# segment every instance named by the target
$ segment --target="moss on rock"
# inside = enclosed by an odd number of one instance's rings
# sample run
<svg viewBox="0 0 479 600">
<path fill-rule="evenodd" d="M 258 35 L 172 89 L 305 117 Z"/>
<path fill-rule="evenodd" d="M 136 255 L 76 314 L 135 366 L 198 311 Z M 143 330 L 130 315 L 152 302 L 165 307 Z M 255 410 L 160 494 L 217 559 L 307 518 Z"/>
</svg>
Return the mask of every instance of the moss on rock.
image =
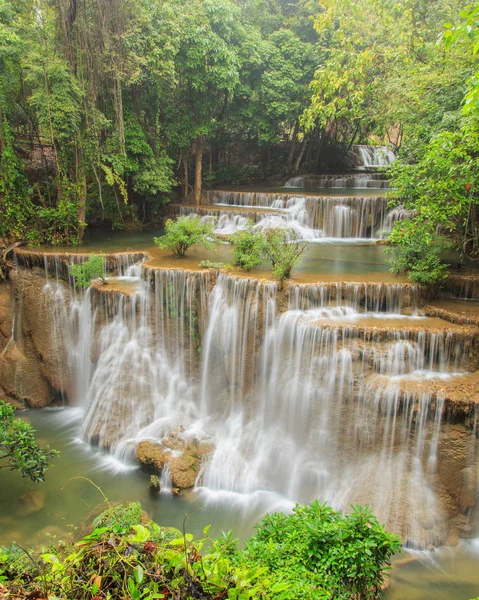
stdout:
<svg viewBox="0 0 479 600">
<path fill-rule="evenodd" d="M 110 528 L 117 525 L 121 531 L 128 531 L 134 525 L 139 524 L 142 518 L 142 509 L 139 502 L 123 502 L 123 503 L 110 507 L 93 520 L 93 528 L 107 527 Z"/>
</svg>

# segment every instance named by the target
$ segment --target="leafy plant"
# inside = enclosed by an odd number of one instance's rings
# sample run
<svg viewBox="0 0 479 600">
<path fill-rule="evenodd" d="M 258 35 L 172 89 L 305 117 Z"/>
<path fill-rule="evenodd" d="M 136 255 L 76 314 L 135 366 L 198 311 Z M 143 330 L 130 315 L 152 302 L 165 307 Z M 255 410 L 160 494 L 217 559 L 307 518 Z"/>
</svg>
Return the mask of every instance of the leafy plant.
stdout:
<svg viewBox="0 0 479 600">
<path fill-rule="evenodd" d="M 414 211 L 414 228 L 417 233 L 400 225 L 395 228 L 395 232 L 391 239 L 393 243 L 403 246 L 410 240 L 426 236 L 423 241 L 425 250 L 429 252 L 432 247 L 437 245 L 438 236 L 434 232 L 439 232 L 461 255 L 475 260 L 479 259 L 479 195 L 476 184 L 479 176 L 479 124 L 473 121 L 465 123 L 460 132 L 443 132 L 437 135 L 414 164 L 410 165 L 400 161 L 391 168 L 391 183 L 396 189 L 393 195 L 397 202 Z M 400 239 L 399 233 L 403 233 L 403 240 Z"/>
<path fill-rule="evenodd" d="M 393 553 L 399 551 L 399 538 L 386 532 L 367 508 L 354 507 L 351 515 L 344 515 L 314 501 L 310 506 L 297 505 L 290 516 L 280 513 L 269 515 L 258 525 L 256 534 L 247 542 L 243 552 L 238 547 L 230 531 L 215 539 L 208 537 L 209 525 L 203 531 L 204 537 L 195 540 L 191 534 L 148 521 L 140 524 L 138 520 L 139 505 L 132 503 L 111 507 L 95 521 L 93 530 L 75 544 L 65 544 L 36 551 L 25 550 L 26 556 L 15 546 L 0 548 L 0 579 L 13 596 L 24 597 L 41 587 L 44 597 L 68 598 L 72 600 L 89 600 L 96 597 L 152 600 L 162 598 L 217 600 L 226 598 L 238 600 L 292 600 L 351 599 L 372 600 L 380 597 L 383 575 Z M 136 518 L 123 520 L 133 510 Z M 123 523 L 115 521 L 117 515 Z"/>
<path fill-rule="evenodd" d="M 35 439 L 35 431 L 30 424 L 19 418 L 15 418 L 15 409 L 11 404 L 0 401 L 0 468 L 6 468 L 19 471 L 23 477 L 28 477 L 35 483 L 43 481 L 51 460 L 59 455 L 59 452 L 47 446 L 41 448 Z"/>
<path fill-rule="evenodd" d="M 69 265 L 70 274 L 75 280 L 75 285 L 78 287 L 88 287 L 93 279 L 100 279 L 104 285 L 107 282 L 104 275 L 106 262 L 106 258 L 102 256 L 93 254 L 85 261 L 80 264 Z"/>
<path fill-rule="evenodd" d="M 302 254 L 308 249 L 307 243 L 298 241 L 296 235 L 292 232 L 282 229 L 271 229 L 265 231 L 264 255 L 271 261 L 273 274 L 282 282 L 286 279 L 290 278 L 292 270 L 297 263 Z"/>
<path fill-rule="evenodd" d="M 407 273 L 410 280 L 425 286 L 439 283 L 447 277 L 448 264 L 441 261 L 440 256 L 451 245 L 444 237 L 437 234 L 416 220 L 396 223 L 388 240 L 393 245 L 385 251 L 391 255 L 389 262 L 392 272 L 401 273 Z"/>
<path fill-rule="evenodd" d="M 374 599 L 380 597 L 385 568 L 389 565 L 392 555 L 400 550 L 400 540 L 396 535 L 389 533 L 381 526 L 368 508 L 354 506 L 352 514 L 342 514 L 315 500 L 309 506 L 297 504 L 290 515 L 279 513 L 267 515 L 257 528 L 257 533 L 245 544 L 244 559 L 248 564 L 261 564 L 266 566 L 271 577 L 271 587 L 277 591 L 271 595 L 279 600 L 321 598 L 349 598 Z"/>
<path fill-rule="evenodd" d="M 247 271 L 251 270 L 262 263 L 264 259 L 265 237 L 262 231 L 254 230 L 252 221 L 248 221 L 246 228 L 236 232 L 230 236 L 229 241 L 234 245 L 233 252 L 233 256 L 234 264 Z"/>
<path fill-rule="evenodd" d="M 189 216 L 180 216 L 176 220 L 168 219 L 165 224 L 166 234 L 160 237 L 154 238 L 154 242 L 160 249 L 171 250 L 176 257 L 184 257 L 189 248 L 194 245 L 199 245 L 209 250 L 215 250 L 215 241 L 211 224 L 201 222 L 201 218 L 191 215 Z"/>
<path fill-rule="evenodd" d="M 118 532 L 127 532 L 135 525 L 139 525 L 142 515 L 142 510 L 141 505 L 137 502 L 124 502 L 120 504 L 110 507 L 93 520 L 93 526 L 95 529 L 102 528 L 111 528 L 115 527 Z"/>
</svg>

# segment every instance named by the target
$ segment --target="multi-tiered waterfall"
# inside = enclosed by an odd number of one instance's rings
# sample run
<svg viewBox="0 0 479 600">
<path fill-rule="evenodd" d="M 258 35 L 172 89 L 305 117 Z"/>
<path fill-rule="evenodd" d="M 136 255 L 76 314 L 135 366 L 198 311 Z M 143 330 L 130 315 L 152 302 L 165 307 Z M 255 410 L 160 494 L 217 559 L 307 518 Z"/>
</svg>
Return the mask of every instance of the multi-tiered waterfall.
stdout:
<svg viewBox="0 0 479 600">
<path fill-rule="evenodd" d="M 369 504 L 382 522 L 401 534 L 404 540 L 421 546 L 444 543 L 453 531 L 460 532 L 476 499 L 478 473 L 475 406 L 472 398 L 456 404 L 449 397 L 447 388 L 462 384 L 478 366 L 478 340 L 475 330 L 418 314 L 420 295 L 417 287 L 399 283 L 340 283 L 291 284 L 280 291 L 275 283 L 214 272 L 150 267 L 141 255 L 111 256 L 108 268 L 116 276 L 106 286 L 96 283 L 84 293 L 77 292 L 69 283 L 66 266 L 74 257 L 49 255 L 19 250 L 13 286 L 18 318 L 12 341 L 0 358 L 0 368 L 7 366 L 10 357 L 38 351 L 41 371 L 49 387 L 83 409 L 82 435 L 87 440 L 109 450 L 122 460 L 131 460 L 139 447 L 142 460 L 163 468 L 163 476 L 182 488 L 192 486 L 210 502 L 226 501 L 242 510 L 260 504 L 263 511 L 317 498 L 345 509 L 352 503 Z M 29 390 L 15 389 L 15 377 L 8 382 L 10 394 L 28 398 Z"/>
<path fill-rule="evenodd" d="M 348 239 L 363 240 L 379 239 L 390 231 L 395 221 L 409 216 L 406 210 L 398 208 L 392 209 L 388 208 L 388 199 L 383 196 L 374 195 L 352 196 L 303 195 L 287 193 L 263 192 L 211 191 L 206 193 L 207 205 L 178 207 L 181 215 L 198 215 L 204 220 L 212 224 L 216 233 L 226 235 L 245 227 L 252 220 L 256 229 L 282 228 L 294 232 L 297 238 L 312 241 L 320 241 Z"/>
</svg>

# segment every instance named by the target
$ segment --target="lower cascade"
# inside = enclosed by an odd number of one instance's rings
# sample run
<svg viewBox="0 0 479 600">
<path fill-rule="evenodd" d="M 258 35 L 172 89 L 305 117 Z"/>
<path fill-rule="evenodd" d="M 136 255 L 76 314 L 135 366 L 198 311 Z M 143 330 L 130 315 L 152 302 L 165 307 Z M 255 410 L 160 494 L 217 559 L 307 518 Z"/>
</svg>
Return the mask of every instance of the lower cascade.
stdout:
<svg viewBox="0 0 479 600">
<path fill-rule="evenodd" d="M 439 383 L 461 381 L 478 368 L 478 340 L 474 329 L 465 327 L 437 328 L 418 313 L 419 291 L 409 284 L 361 283 L 291 284 L 279 290 L 276 283 L 221 273 L 148 267 L 139 256 L 124 257 L 111 267 L 118 275 L 105 286 L 95 282 L 85 293 L 70 287 L 60 263 L 27 261 L 20 254 L 12 285 L 15 318 L 10 340 L 0 353 L 1 385 L 10 395 L 40 404 L 28 382 L 45 380 L 38 394 L 62 396 L 83 409 L 82 437 L 125 460 L 139 459 L 162 470 L 164 481 L 176 488 L 192 488 L 212 501 L 225 496 L 242 507 L 261 501 L 267 511 L 318 498 L 340 509 L 356 503 L 369 504 L 379 519 L 414 547 L 444 544 L 467 530 L 470 510 L 475 505 L 478 483 L 477 416 L 473 402 L 455 407 Z M 39 369 L 28 362 L 34 349 L 42 357 Z"/>
</svg>

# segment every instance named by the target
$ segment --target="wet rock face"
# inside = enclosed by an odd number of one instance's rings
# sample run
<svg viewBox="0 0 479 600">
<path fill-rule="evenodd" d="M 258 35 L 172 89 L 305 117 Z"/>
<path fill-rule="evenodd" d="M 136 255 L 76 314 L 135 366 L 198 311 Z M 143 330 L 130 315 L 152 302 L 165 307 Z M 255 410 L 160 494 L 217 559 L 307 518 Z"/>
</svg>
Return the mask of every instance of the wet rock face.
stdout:
<svg viewBox="0 0 479 600">
<path fill-rule="evenodd" d="M 43 274 L 26 271 L 12 273 L 10 282 L 0 284 L 0 390 L 7 399 L 31 407 L 42 407 L 51 404 L 59 394 L 69 392 L 70 378 L 59 324 L 54 322 L 55 312 L 53 296 L 44 292 L 45 282 Z"/>
<path fill-rule="evenodd" d="M 0 285 L 0 393 L 5 399 L 21 406 L 25 404 L 32 407 L 47 406 L 53 399 L 52 390 L 43 375 L 39 358 L 35 348 L 30 339 L 23 341 L 19 339 L 17 335 L 13 336 L 14 312 L 14 288 L 8 281 Z"/>
</svg>

